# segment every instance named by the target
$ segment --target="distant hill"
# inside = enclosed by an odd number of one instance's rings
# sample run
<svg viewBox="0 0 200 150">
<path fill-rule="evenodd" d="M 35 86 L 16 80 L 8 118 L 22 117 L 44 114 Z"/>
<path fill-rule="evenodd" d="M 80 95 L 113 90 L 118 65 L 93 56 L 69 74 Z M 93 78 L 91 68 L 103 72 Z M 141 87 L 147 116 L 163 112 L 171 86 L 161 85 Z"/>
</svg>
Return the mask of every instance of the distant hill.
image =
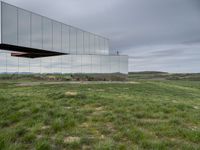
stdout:
<svg viewBox="0 0 200 150">
<path fill-rule="evenodd" d="M 168 72 L 154 71 L 143 71 L 139 72 L 129 72 L 129 74 L 170 74 Z"/>
<path fill-rule="evenodd" d="M 200 73 L 170 73 L 166 72 L 152 71 L 145 71 L 141 72 L 129 72 L 129 80 L 145 79 L 148 80 L 185 80 L 196 81 L 200 81 Z"/>
</svg>

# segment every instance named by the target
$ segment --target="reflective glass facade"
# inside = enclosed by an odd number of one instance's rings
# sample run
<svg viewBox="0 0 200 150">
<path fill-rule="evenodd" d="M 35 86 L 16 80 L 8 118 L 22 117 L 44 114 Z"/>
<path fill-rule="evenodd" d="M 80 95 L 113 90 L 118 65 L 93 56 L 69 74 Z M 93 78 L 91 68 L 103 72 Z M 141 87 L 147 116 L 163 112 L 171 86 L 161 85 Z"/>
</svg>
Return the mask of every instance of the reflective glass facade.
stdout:
<svg viewBox="0 0 200 150">
<path fill-rule="evenodd" d="M 4 50 L 0 50 L 0 73 L 119 73 L 128 74 L 128 56 L 109 55 L 109 40 L 103 37 L 71 26 L 25 10 L 3 2 L 1 2 L 1 36 L 0 40 Z M 22 51 L 21 55 L 17 54 Z"/>
</svg>

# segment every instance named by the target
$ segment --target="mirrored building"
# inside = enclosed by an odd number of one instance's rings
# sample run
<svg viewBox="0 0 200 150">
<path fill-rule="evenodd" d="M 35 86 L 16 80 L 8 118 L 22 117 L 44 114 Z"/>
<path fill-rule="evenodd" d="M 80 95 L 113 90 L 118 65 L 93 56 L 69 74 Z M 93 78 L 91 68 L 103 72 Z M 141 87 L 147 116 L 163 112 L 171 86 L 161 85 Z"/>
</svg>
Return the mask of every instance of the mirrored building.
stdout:
<svg viewBox="0 0 200 150">
<path fill-rule="evenodd" d="M 80 29 L 48 18 L 3 2 L 1 2 L 0 5 L 0 45 L 0 73 L 117 73 L 128 74 L 128 56 L 113 54 L 110 53 L 109 46 L 109 39 Z"/>
</svg>

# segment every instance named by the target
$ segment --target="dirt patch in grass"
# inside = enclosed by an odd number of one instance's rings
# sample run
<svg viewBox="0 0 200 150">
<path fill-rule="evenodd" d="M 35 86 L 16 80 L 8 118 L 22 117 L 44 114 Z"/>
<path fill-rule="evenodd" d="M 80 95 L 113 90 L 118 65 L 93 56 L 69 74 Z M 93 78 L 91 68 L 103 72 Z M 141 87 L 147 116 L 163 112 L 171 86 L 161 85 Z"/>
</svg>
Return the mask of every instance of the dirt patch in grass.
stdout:
<svg viewBox="0 0 200 150">
<path fill-rule="evenodd" d="M 98 107 L 94 109 L 97 111 L 102 111 L 103 109 L 103 107 Z"/>
<path fill-rule="evenodd" d="M 107 129 L 112 132 L 115 132 L 116 131 L 113 124 L 110 122 L 106 124 Z"/>
<path fill-rule="evenodd" d="M 49 129 L 51 127 L 49 126 L 42 126 L 41 129 L 44 130 Z"/>
<path fill-rule="evenodd" d="M 105 108 L 101 106 L 99 107 L 97 107 L 93 109 L 93 111 L 92 115 L 100 115 L 105 112 L 107 112 L 103 109 Z"/>
<path fill-rule="evenodd" d="M 77 96 L 79 94 L 77 92 L 73 91 L 69 91 L 65 92 L 65 95 L 68 96 Z"/>
<path fill-rule="evenodd" d="M 106 90 L 104 89 L 98 89 L 95 91 L 100 92 L 104 92 Z"/>
<path fill-rule="evenodd" d="M 130 81 L 126 83 L 133 84 L 140 84 L 140 82 L 133 81 Z"/>
<path fill-rule="evenodd" d="M 82 148 L 82 150 L 90 150 L 91 148 L 91 147 L 87 145 L 83 145 Z"/>
<path fill-rule="evenodd" d="M 73 108 L 69 106 L 65 106 L 64 109 L 71 109 Z"/>
<path fill-rule="evenodd" d="M 80 142 L 80 137 L 70 136 L 64 138 L 64 143 L 69 143 Z"/>
<path fill-rule="evenodd" d="M 189 123 L 185 123 L 185 125 L 184 123 L 185 127 L 191 130 L 196 131 L 200 130 L 200 127 L 199 127 L 196 125 Z"/>
<path fill-rule="evenodd" d="M 80 109 L 87 110 L 100 111 L 104 110 L 104 107 L 103 106 L 99 106 L 91 104 L 87 104 L 85 105 Z"/>
<path fill-rule="evenodd" d="M 85 111 L 90 111 L 91 113 L 91 115 L 87 117 L 89 118 L 97 115 L 101 115 L 102 113 L 106 112 L 104 107 L 103 106 L 99 106 L 90 104 L 87 104 L 85 105 L 79 109 Z"/>
<path fill-rule="evenodd" d="M 166 123 L 167 121 L 168 120 L 155 119 L 148 118 L 146 119 L 139 119 L 140 122 L 147 123 Z"/>
<path fill-rule="evenodd" d="M 65 96 L 69 98 L 74 98 L 85 99 L 87 97 L 84 93 L 80 93 L 75 91 L 68 91 L 64 93 Z"/>
<path fill-rule="evenodd" d="M 193 106 L 194 109 L 198 110 L 200 108 L 197 106 Z"/>
<path fill-rule="evenodd" d="M 178 103 L 178 101 L 174 100 L 171 101 L 174 103 Z"/>
<path fill-rule="evenodd" d="M 102 134 L 100 137 L 100 139 L 105 139 L 105 136 Z"/>
<path fill-rule="evenodd" d="M 41 83 L 34 82 L 36 83 L 32 82 L 27 82 L 29 83 L 19 83 L 15 85 L 17 86 L 22 87 L 26 87 L 38 85 Z"/>
<path fill-rule="evenodd" d="M 43 137 L 43 135 L 39 134 L 38 136 L 37 134 L 37 139 L 42 139 Z"/>
<path fill-rule="evenodd" d="M 91 127 L 90 126 L 90 124 L 86 122 L 83 123 L 79 126 L 85 128 Z"/>
</svg>

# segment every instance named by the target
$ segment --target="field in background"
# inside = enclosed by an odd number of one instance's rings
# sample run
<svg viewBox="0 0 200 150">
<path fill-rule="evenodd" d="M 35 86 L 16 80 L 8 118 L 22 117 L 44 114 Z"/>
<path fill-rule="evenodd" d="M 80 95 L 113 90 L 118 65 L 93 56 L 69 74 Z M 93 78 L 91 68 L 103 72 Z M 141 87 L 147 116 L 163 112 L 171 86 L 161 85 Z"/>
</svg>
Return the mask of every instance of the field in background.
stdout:
<svg viewBox="0 0 200 150">
<path fill-rule="evenodd" d="M 36 149 L 40 150 L 53 149 L 145 149 L 200 149 L 200 74 L 171 74 L 159 72 L 145 72 L 141 73 L 130 73 L 125 82 L 81 82 L 91 80 L 96 81 L 90 74 L 83 78 L 78 75 L 74 76 L 66 75 L 17 75 L 0 75 L 0 149 Z M 103 81 L 110 81 L 110 76 L 104 74 Z M 80 81 L 75 84 L 66 81 Z M 122 81 L 118 79 L 114 81 Z"/>
<path fill-rule="evenodd" d="M 142 80 L 178 80 L 178 81 L 182 80 L 187 81 L 185 80 L 190 81 L 200 81 L 200 73 L 175 73 L 171 74 L 173 73 L 161 72 L 132 72 L 130 73 L 129 74 L 128 79 L 131 80 L 139 80 L 137 79 Z"/>
<path fill-rule="evenodd" d="M 13 80 L 22 81 L 22 82 L 27 81 L 63 81 L 123 81 L 127 80 L 128 76 L 127 75 L 119 74 L 121 73 L 118 73 L 114 74 L 0 74 L 0 80 L 9 80 L 9 81 Z"/>
</svg>

